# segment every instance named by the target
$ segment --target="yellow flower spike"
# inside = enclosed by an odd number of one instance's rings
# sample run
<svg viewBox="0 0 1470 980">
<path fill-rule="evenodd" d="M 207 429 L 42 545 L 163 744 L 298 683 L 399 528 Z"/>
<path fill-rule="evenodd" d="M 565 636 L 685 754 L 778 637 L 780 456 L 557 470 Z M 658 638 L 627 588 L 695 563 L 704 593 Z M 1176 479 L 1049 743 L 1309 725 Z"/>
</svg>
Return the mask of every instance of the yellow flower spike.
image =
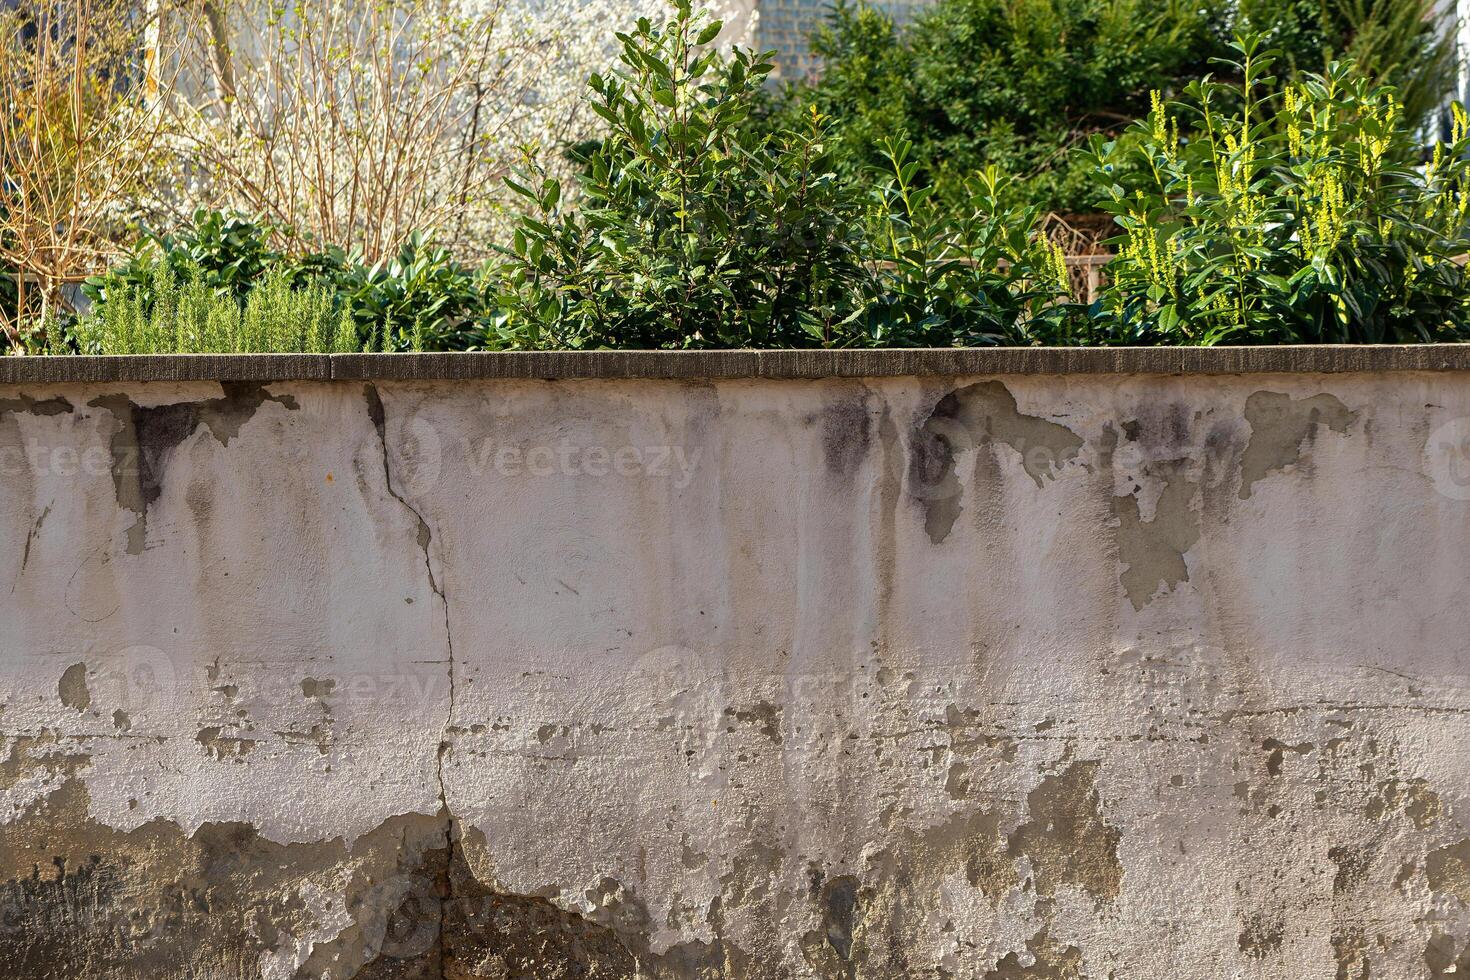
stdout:
<svg viewBox="0 0 1470 980">
<path fill-rule="evenodd" d="M 1292 156 L 1300 157 L 1302 148 L 1302 135 L 1299 114 L 1302 103 L 1297 90 L 1289 87 L 1284 94 L 1284 109 L 1289 121 L 1287 127 L 1289 150 Z"/>
<path fill-rule="evenodd" d="M 1064 251 L 1060 245 L 1053 241 L 1048 241 L 1048 248 L 1051 271 L 1057 286 L 1065 291 L 1069 286 L 1069 278 L 1066 266 Z"/>
</svg>

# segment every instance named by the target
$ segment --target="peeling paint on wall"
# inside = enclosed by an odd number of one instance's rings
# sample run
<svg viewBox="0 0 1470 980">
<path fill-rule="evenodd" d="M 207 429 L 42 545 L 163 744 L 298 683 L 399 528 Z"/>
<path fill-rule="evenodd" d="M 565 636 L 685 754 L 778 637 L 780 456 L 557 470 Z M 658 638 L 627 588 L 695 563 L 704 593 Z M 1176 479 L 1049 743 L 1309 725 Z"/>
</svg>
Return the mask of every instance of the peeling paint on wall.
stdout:
<svg viewBox="0 0 1470 980">
<path fill-rule="evenodd" d="M 1358 417 L 1332 395 L 1323 393 L 1295 400 L 1288 394 L 1269 391 L 1256 391 L 1247 398 L 1244 415 L 1251 428 L 1251 436 L 1241 460 L 1240 497 L 1249 498 L 1256 483 L 1271 473 L 1296 464 L 1301 458 L 1302 444 L 1313 437 L 1319 425 L 1335 432 L 1344 434 Z"/>
<path fill-rule="evenodd" d="M 1035 377 L 754 382 L 546 381 L 100 385 L 0 391 L 0 663 L 0 957 L 6 977 L 231 980 L 654 978 L 673 980 L 1207 980 L 1455 976 L 1470 969 L 1470 684 L 1461 647 L 1470 630 L 1470 505 L 1437 490 L 1434 454 L 1460 450 L 1430 435 L 1470 415 L 1470 381 L 1403 373 L 1322 377 Z"/>
<path fill-rule="evenodd" d="M 1136 611 L 1147 604 L 1161 587 L 1166 592 L 1189 579 L 1185 556 L 1200 539 L 1199 516 L 1193 504 L 1198 485 L 1188 479 L 1181 460 L 1173 460 L 1162 468 L 1163 487 L 1155 501 L 1151 519 L 1142 520 L 1138 493 L 1113 498 L 1113 511 L 1119 523 L 1118 534 L 1119 558 L 1126 567 L 1119 578 L 1126 594 Z"/>
</svg>

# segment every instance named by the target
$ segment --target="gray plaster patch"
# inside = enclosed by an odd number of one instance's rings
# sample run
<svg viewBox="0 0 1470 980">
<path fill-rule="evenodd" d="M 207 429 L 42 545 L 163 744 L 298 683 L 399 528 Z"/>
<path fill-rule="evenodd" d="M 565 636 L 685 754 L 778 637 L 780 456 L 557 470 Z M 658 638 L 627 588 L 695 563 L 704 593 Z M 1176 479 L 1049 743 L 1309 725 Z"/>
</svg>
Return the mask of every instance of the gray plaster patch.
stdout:
<svg viewBox="0 0 1470 980">
<path fill-rule="evenodd" d="M 1346 925 L 1335 930 L 1330 939 L 1337 965 L 1336 980 L 1369 980 L 1372 975 L 1371 960 L 1368 955 L 1369 946 L 1363 929 Z"/>
<path fill-rule="evenodd" d="M 1343 435 L 1358 416 L 1334 396 L 1324 393 L 1301 399 L 1293 399 L 1287 394 L 1262 390 L 1252 393 L 1246 400 L 1245 417 L 1251 428 L 1251 435 L 1241 460 L 1241 484 L 1239 494 L 1241 499 L 1250 498 L 1255 483 L 1272 473 L 1299 462 L 1303 443 L 1312 437 L 1317 426 L 1321 425 Z"/>
<path fill-rule="evenodd" d="M 13 398 L 0 398 L 0 415 L 16 413 L 38 416 L 54 416 L 73 412 L 73 405 L 66 399 L 58 396 L 44 399 L 36 399 L 23 393 Z"/>
<path fill-rule="evenodd" d="M 229 759 L 238 761 L 253 751 L 257 743 L 253 739 L 224 735 L 222 726 L 210 726 L 202 729 L 196 734 L 196 741 L 202 746 L 209 757 L 221 761 Z"/>
<path fill-rule="evenodd" d="M 1461 977 L 1470 972 L 1470 941 L 1462 945 L 1454 936 L 1435 929 L 1426 945 L 1423 957 L 1425 965 L 1429 968 L 1429 977 Z"/>
<path fill-rule="evenodd" d="M 1470 904 L 1470 837 L 1456 843 L 1439 848 L 1429 853 L 1426 858 L 1425 867 L 1428 884 L 1433 892 L 1447 892 L 1454 895 L 1462 902 Z"/>
<path fill-rule="evenodd" d="M 854 876 L 842 875 L 825 881 L 819 889 L 818 900 L 821 911 L 822 926 L 819 932 L 806 936 L 805 943 L 808 948 L 826 946 L 824 951 L 837 960 L 836 968 L 844 976 L 854 976 L 852 950 L 857 908 L 859 903 L 859 882 Z M 809 959 L 821 957 L 809 952 Z"/>
<path fill-rule="evenodd" d="M 1104 820 L 1096 784 L 1099 761 L 1075 762 L 1060 774 L 1048 775 L 1027 796 L 1029 819 L 1009 836 L 1009 852 L 1012 857 L 1028 856 L 1039 895 L 1054 896 L 1061 884 L 1076 884 L 1100 902 L 1110 902 L 1118 896 L 1124 871 L 1117 854 L 1121 833 Z"/>
<path fill-rule="evenodd" d="M 985 974 L 984 980 L 1084 980 L 1082 951 L 1074 945 L 1064 946 L 1049 939 L 1044 927 L 1026 943 L 1026 953 L 1011 952 L 1002 957 L 996 967 Z"/>
<path fill-rule="evenodd" d="M 1182 470 L 1183 460 L 1174 460 L 1167 468 L 1164 487 L 1157 501 L 1152 520 L 1142 521 L 1137 494 L 1112 498 L 1112 510 L 1118 522 L 1117 536 L 1120 560 L 1126 567 L 1119 578 L 1133 609 L 1138 610 L 1151 601 L 1161 586 L 1167 592 L 1190 578 L 1184 556 L 1200 539 L 1199 515 L 1192 506 L 1197 484 L 1188 480 Z"/>
<path fill-rule="evenodd" d="M 303 697 L 308 698 L 323 699 L 334 690 L 336 683 L 334 679 L 326 678 L 319 679 L 311 677 L 304 677 L 300 685 Z"/>
</svg>

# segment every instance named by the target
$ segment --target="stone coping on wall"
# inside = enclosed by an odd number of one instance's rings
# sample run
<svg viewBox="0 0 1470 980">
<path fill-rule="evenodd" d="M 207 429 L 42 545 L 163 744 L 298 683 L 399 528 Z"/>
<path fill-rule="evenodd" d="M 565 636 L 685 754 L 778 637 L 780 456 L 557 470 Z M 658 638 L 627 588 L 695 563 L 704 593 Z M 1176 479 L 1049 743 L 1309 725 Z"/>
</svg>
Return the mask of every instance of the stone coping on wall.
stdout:
<svg viewBox="0 0 1470 980">
<path fill-rule="evenodd" d="M 175 381 L 567 379 L 804 379 L 808 378 L 987 375 L 1343 373 L 1405 371 L 1470 371 L 1470 344 L 1427 344 L 1423 345 L 1323 345 L 1198 348 L 1010 348 L 931 349 L 516 352 L 397 354 L 268 354 L 0 357 L 0 384 Z"/>
</svg>

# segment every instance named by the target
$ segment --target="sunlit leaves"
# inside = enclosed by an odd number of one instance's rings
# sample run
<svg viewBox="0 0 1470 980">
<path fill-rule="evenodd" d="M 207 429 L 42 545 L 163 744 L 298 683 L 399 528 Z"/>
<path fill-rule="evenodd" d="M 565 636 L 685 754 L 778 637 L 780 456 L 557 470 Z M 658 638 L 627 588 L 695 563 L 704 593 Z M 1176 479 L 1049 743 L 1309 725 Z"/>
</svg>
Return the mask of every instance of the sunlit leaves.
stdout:
<svg viewBox="0 0 1470 980">
<path fill-rule="evenodd" d="M 1374 86 L 1350 63 L 1333 63 L 1325 73 L 1284 82 L 1270 71 L 1274 56 L 1256 36 L 1245 36 L 1225 65 L 1240 81 L 1199 80 L 1173 105 L 1159 103 L 1125 140 L 1093 143 L 1096 173 L 1121 232 L 1098 311 L 1096 336 L 1154 343 L 1375 342 L 1464 339 L 1470 331 L 1470 284 L 1457 258 L 1470 250 L 1464 207 L 1470 179 L 1470 143 L 1459 127 L 1448 144 L 1434 146 L 1423 171 L 1411 165 L 1422 151 L 1391 90 Z M 1122 171 L 1147 175 L 1126 187 L 1111 178 Z"/>
</svg>

